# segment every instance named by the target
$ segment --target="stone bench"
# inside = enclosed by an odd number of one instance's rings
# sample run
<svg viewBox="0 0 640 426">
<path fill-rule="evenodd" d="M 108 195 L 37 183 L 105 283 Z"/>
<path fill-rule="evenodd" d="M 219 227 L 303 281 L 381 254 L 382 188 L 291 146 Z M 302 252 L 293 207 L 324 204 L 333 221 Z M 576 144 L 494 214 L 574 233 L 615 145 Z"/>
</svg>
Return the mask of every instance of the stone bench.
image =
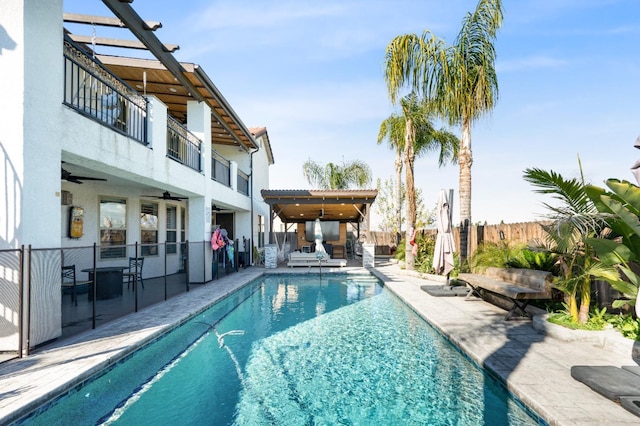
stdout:
<svg viewBox="0 0 640 426">
<path fill-rule="evenodd" d="M 509 320 L 518 312 L 527 317 L 532 317 L 525 309 L 531 300 L 543 300 L 552 298 L 552 291 L 551 287 L 552 277 L 551 272 L 528 269 L 488 267 L 483 274 L 459 273 L 458 279 L 465 282 L 472 290 L 467 297 L 467 299 L 473 295 L 482 298 L 482 290 L 507 298 L 513 303 L 511 307 L 504 319 Z"/>
</svg>

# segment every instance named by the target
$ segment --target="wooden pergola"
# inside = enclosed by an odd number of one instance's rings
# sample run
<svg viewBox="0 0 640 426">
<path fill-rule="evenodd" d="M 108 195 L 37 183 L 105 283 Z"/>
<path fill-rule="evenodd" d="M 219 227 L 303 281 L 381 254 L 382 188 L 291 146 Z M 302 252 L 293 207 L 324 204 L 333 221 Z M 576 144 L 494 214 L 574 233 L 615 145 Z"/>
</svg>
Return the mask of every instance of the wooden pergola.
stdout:
<svg viewBox="0 0 640 426">
<path fill-rule="evenodd" d="M 376 200 L 378 190 L 262 190 L 261 194 L 265 202 L 270 205 L 271 211 L 270 223 L 272 228 L 274 219 L 278 217 L 285 225 L 285 229 L 288 229 L 288 225 L 313 221 L 318 218 L 324 221 L 337 221 L 343 223 L 351 223 L 357 230 L 359 236 L 361 223 L 365 223 L 368 230 L 370 218 L 369 214 L 371 204 Z"/>
</svg>

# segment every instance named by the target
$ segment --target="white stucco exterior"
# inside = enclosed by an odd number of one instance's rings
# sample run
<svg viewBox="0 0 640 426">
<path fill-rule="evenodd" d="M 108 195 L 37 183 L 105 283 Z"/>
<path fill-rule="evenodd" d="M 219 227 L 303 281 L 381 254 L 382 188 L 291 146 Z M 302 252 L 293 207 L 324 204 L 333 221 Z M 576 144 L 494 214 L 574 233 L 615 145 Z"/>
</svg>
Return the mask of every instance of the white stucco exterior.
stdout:
<svg viewBox="0 0 640 426">
<path fill-rule="evenodd" d="M 243 237 L 258 241 L 258 216 L 262 216 L 264 225 L 268 227 L 269 207 L 260 197 L 260 190 L 269 186 L 270 149 L 261 148 L 268 139 L 258 141 L 260 148 L 255 153 L 239 147 L 211 145 L 211 109 L 204 102 L 188 101 L 186 128 L 202 141 L 202 171 L 197 171 L 167 156 L 167 107 L 157 97 L 147 97 L 147 146 L 63 104 L 65 73 L 63 54 L 63 19 L 62 0 L 35 1 L 17 0 L 1 0 L 0 19 L 0 174 L 2 181 L 0 188 L 0 250 L 17 249 L 23 246 L 49 253 L 41 266 L 45 276 L 32 280 L 31 296 L 30 345 L 34 346 L 60 336 L 60 267 L 65 260 L 58 254 L 61 248 L 100 246 L 100 201 L 108 197 L 126 201 L 126 245 L 140 242 L 141 203 L 157 205 L 158 243 L 163 243 L 167 228 L 167 208 L 177 208 L 177 231 L 184 229 L 185 241 L 207 244 L 212 232 L 212 206 L 222 206 L 226 215 L 233 218 L 232 236 L 241 242 Z M 231 162 L 231 184 L 227 186 L 211 178 L 211 156 L 213 148 Z M 211 279 L 211 268 L 202 268 L 202 262 L 211 262 L 211 254 L 201 251 L 190 256 L 191 281 L 204 282 Z M 104 181 L 85 181 L 81 184 L 61 180 L 61 165 L 107 179 Z M 69 238 L 69 213 L 72 205 L 84 209 L 83 235 L 78 238 Z M 150 257 L 145 264 L 145 272 L 150 276 L 161 275 L 165 260 Z M 15 301 L 0 300 L 4 319 L 10 323 L 17 321 Z M 250 196 L 237 191 L 236 170 L 250 176 Z M 17 286 L 19 274 L 5 270 L 3 285 Z M 184 200 L 169 200 L 147 197 L 161 194 L 165 191 L 180 195 Z M 175 271 L 179 266 L 179 255 L 167 255 L 167 267 Z M 0 337 L 0 348 L 15 346 L 16 336 Z M 97 259 L 100 266 L 122 264 L 124 259 Z M 89 266 L 91 259 L 77 259 L 78 269 Z M 72 204 L 63 204 L 63 198 L 71 194 Z"/>
</svg>

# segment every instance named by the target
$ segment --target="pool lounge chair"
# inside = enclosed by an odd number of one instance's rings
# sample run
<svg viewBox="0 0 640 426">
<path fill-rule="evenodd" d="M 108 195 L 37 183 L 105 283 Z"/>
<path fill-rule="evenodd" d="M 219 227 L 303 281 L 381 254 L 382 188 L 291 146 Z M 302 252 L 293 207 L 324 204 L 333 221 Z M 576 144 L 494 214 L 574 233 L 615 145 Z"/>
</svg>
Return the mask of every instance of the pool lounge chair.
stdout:
<svg viewBox="0 0 640 426">
<path fill-rule="evenodd" d="M 588 386 L 593 390 L 611 400 L 620 404 L 626 409 L 640 418 L 640 375 L 640 371 L 637 366 L 632 366 L 619 368 L 614 366 L 584 366 L 580 365 L 571 367 L 571 373 L 572 377 Z"/>
<path fill-rule="evenodd" d="M 301 266 L 305 266 L 310 267 L 314 266 L 335 267 L 343 267 L 347 265 L 346 259 L 333 259 L 328 256 L 324 258 L 319 260 L 316 253 L 311 253 L 293 252 L 289 254 L 289 259 L 287 265 L 288 267 Z"/>
</svg>

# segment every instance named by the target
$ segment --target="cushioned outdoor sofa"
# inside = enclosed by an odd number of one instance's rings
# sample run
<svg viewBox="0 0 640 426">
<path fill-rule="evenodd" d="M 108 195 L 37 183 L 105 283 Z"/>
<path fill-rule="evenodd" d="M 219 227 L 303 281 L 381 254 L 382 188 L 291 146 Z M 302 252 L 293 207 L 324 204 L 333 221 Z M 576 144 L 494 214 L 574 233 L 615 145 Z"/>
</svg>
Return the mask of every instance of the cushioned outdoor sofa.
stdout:
<svg viewBox="0 0 640 426">
<path fill-rule="evenodd" d="M 324 257 L 320 258 L 314 253 L 293 252 L 289 254 L 289 258 L 287 266 L 291 267 L 298 266 L 305 266 L 310 267 L 314 266 L 329 267 L 342 267 L 346 266 L 347 262 L 345 259 L 333 259 L 325 254 Z"/>
</svg>

